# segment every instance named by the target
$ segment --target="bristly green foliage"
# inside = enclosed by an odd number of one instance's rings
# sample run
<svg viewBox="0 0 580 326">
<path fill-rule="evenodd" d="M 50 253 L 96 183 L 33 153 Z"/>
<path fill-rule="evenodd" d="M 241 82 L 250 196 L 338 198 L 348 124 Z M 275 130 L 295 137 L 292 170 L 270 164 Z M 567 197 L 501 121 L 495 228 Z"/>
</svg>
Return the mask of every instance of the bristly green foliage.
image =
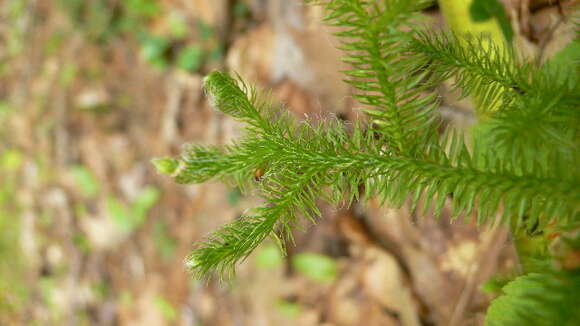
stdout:
<svg viewBox="0 0 580 326">
<path fill-rule="evenodd" d="M 365 110 L 372 120 L 369 126 L 358 124 L 345 126 L 335 119 L 315 125 L 307 121 L 299 123 L 286 111 L 260 99 L 256 91 L 225 73 L 215 72 L 206 77 L 204 86 L 211 101 L 218 110 L 244 123 L 246 135 L 236 143 L 222 148 L 193 146 L 187 148 L 179 160 L 165 159 L 155 162 L 161 171 L 170 174 L 180 183 L 198 183 L 213 179 L 236 182 L 242 189 L 254 189 L 265 199 L 263 205 L 211 235 L 190 255 L 189 266 L 198 277 L 206 277 L 215 272 L 222 277 L 233 274 L 235 264 L 246 257 L 268 236 L 275 235 L 281 244 L 292 240 L 290 230 L 304 218 L 314 222 L 320 215 L 315 202 L 319 199 L 346 206 L 363 196 L 358 192 L 364 187 L 364 198 L 377 197 L 396 207 L 408 201 L 415 207 L 422 202 L 424 212 L 438 216 L 446 201 L 451 201 L 454 217 L 467 216 L 476 212 L 479 223 L 496 219 L 509 222 L 518 229 L 535 228 L 542 230 L 549 222 L 575 227 L 580 226 L 580 174 L 576 165 L 580 158 L 578 128 L 570 119 L 578 119 L 577 84 L 566 78 L 557 78 L 546 70 L 526 64 L 518 64 L 516 60 L 491 46 L 486 53 L 464 49 L 461 41 L 448 35 L 427 34 L 409 22 L 427 2 L 406 0 L 373 1 L 355 0 L 333 0 L 322 2 L 329 12 L 327 22 L 345 28 L 337 34 L 344 38 L 345 60 L 354 66 L 346 73 L 358 90 L 357 100 L 374 108 Z M 501 101 L 502 109 L 490 113 L 472 141 L 464 141 L 463 135 L 450 131 L 440 138 L 438 131 L 434 86 L 447 78 L 455 78 L 457 87 L 465 92 L 482 98 L 489 104 Z M 259 169 L 266 172 L 259 181 L 254 181 L 254 172 Z M 469 46 L 483 47 L 482 42 L 473 40 Z M 401 32 L 400 27 L 413 26 L 411 31 Z"/>
<path fill-rule="evenodd" d="M 444 33 L 438 34 L 419 32 L 411 42 L 409 50 L 416 54 L 413 62 L 417 65 L 423 65 L 432 72 L 430 83 L 436 84 L 453 76 L 455 87 L 461 90 L 464 96 L 472 95 L 479 99 L 480 109 L 488 118 L 480 128 L 488 130 L 486 135 L 497 151 L 505 152 L 500 155 L 504 159 L 511 158 L 511 164 L 516 166 L 537 161 L 548 161 L 547 157 L 537 158 L 554 151 L 559 153 L 552 159 L 566 160 L 569 165 L 579 158 L 577 154 L 569 155 L 578 151 L 578 140 L 580 136 L 580 87 L 578 81 L 578 70 L 574 67 L 567 71 L 560 69 L 543 69 L 528 63 L 520 63 L 512 50 L 501 51 L 487 39 L 480 37 L 459 40 L 452 35 Z M 485 111 L 489 109 L 496 110 L 501 105 L 499 112 Z M 571 177 L 578 180 L 576 175 Z"/>
<path fill-rule="evenodd" d="M 537 326 L 553 325 L 564 326 L 573 326 L 578 325 L 580 318 L 580 270 L 569 272 L 534 273 L 519 277 L 502 288 L 504 295 L 494 300 L 488 310 L 486 318 L 486 326 L 518 326 L 522 325 Z"/>
<path fill-rule="evenodd" d="M 335 187 L 334 199 L 345 193 L 346 187 L 337 181 L 341 176 L 327 173 L 331 171 L 348 170 L 356 159 L 356 151 L 370 143 L 369 139 L 361 140 L 362 134 L 360 126 L 354 126 L 354 138 L 349 138 L 344 128 L 334 121 L 316 127 L 306 123 L 299 124 L 289 118 L 288 114 L 259 103 L 255 97 L 251 98 L 246 97 L 247 88 L 241 81 L 219 72 L 214 72 L 205 79 L 204 87 L 219 110 L 247 123 L 247 136 L 237 144 L 220 149 L 192 146 L 184 152 L 180 165 L 173 175 L 178 183 L 202 182 L 211 178 L 234 179 L 243 190 L 252 183 L 254 171 L 265 168 L 264 180 L 257 185 L 267 204 L 254 210 L 252 215 L 244 216 L 214 234 L 197 250 L 190 256 L 190 266 L 201 276 L 206 276 L 211 272 L 217 271 L 221 276 L 230 274 L 235 263 L 244 258 L 267 237 L 273 233 L 285 241 L 291 238 L 290 227 L 296 224 L 299 215 L 313 220 L 320 215 L 315 202 L 317 198 L 327 196 L 323 191 L 324 184 Z M 352 172 L 350 185 L 358 185 L 364 179 Z"/>
<path fill-rule="evenodd" d="M 401 0 L 385 1 L 360 1 L 341 0 L 337 1 L 322 1 L 329 13 L 325 21 L 330 25 L 343 27 L 343 31 L 336 34 L 343 39 L 341 47 L 348 55 L 343 59 L 353 67 L 344 73 L 351 78 L 344 81 L 355 86 L 359 91 L 354 97 L 362 103 L 373 107 L 364 111 L 374 120 L 373 129 L 384 138 L 391 149 L 409 155 L 416 152 L 415 146 L 420 143 L 421 136 L 435 131 L 434 125 L 435 93 L 426 96 L 422 95 L 428 85 L 420 84 L 426 73 L 411 76 L 400 73 L 406 69 L 409 61 L 404 59 L 406 45 L 412 38 L 412 33 L 400 30 L 401 26 L 414 26 L 411 21 L 419 17 L 417 12 L 433 2 L 420 0 L 414 1 Z"/>
<path fill-rule="evenodd" d="M 574 81 L 577 77 L 577 71 L 564 71 L 552 73 L 540 69 L 529 63 L 519 61 L 512 49 L 502 50 L 483 35 L 459 39 L 452 34 L 420 32 L 411 40 L 409 50 L 416 54 L 413 62 L 418 65 L 420 61 L 428 67 L 435 79 L 434 83 L 454 77 L 454 86 L 462 91 L 463 96 L 473 95 L 483 101 L 480 105 L 481 110 L 495 108 L 498 101 L 502 106 L 507 106 L 524 98 L 545 97 L 545 94 L 550 94 L 554 105 L 552 109 L 555 115 L 563 111 L 572 109 L 576 111 L 580 102 L 580 86 Z M 558 84 L 553 82 L 555 78 L 563 78 Z"/>
<path fill-rule="evenodd" d="M 237 144 L 221 148 L 192 146 L 183 153 L 180 165 L 174 173 L 176 181 L 180 183 L 203 182 L 211 178 L 234 179 L 243 187 L 252 182 L 254 171 L 259 168 L 267 169 L 263 179 L 257 185 L 266 204 L 215 233 L 191 256 L 190 265 L 199 276 L 206 276 L 212 271 L 224 276 L 230 274 L 235 263 L 244 258 L 275 230 L 281 239 L 290 237 L 290 228 L 303 216 L 313 220 L 320 216 L 315 203 L 317 198 L 325 198 L 334 204 L 359 198 L 359 185 L 364 184 L 367 196 L 378 196 L 395 205 L 400 205 L 412 194 L 415 205 L 423 195 L 427 200 L 424 209 L 434 206 L 437 216 L 449 194 L 453 193 L 452 203 L 456 215 L 470 214 L 476 205 L 479 220 L 483 221 L 494 216 L 502 203 L 505 218 L 524 222 L 524 212 L 527 217 L 524 223 L 545 225 L 555 215 L 569 220 L 576 211 L 580 193 L 577 184 L 558 179 L 548 171 L 541 177 L 514 171 L 497 160 L 491 160 L 480 154 L 470 154 L 459 136 L 447 136 L 442 143 L 431 142 L 423 149 L 425 157 L 421 160 L 407 157 L 381 149 L 371 132 L 365 131 L 357 124 L 350 133 L 335 120 L 316 126 L 305 122 L 297 124 L 281 111 L 275 111 L 248 98 L 239 86 L 244 84 L 223 73 L 215 72 L 206 77 L 205 87 L 217 108 L 247 122 L 247 136 Z M 474 153 L 479 152 L 480 144 L 474 144 Z"/>
</svg>

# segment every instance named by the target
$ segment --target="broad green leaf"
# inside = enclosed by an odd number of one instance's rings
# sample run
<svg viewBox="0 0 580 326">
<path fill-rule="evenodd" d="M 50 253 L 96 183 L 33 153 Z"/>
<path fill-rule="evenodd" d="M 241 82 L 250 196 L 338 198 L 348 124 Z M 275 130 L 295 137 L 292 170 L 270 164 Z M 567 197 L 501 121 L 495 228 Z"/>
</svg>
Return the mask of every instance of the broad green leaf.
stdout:
<svg viewBox="0 0 580 326">
<path fill-rule="evenodd" d="M 513 31 L 510 23 L 505 12 L 503 5 L 497 0 L 473 0 L 473 1 L 469 9 L 469 11 L 471 18 L 474 22 L 483 22 L 491 19 L 496 18 L 508 43 L 511 43 L 513 36 Z"/>
</svg>

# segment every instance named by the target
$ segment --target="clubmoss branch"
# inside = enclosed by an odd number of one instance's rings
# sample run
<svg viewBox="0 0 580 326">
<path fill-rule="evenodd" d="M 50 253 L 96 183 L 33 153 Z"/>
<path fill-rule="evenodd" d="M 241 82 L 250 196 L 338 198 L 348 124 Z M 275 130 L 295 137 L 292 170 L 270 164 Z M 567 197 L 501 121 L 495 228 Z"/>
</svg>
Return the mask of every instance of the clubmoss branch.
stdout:
<svg viewBox="0 0 580 326">
<path fill-rule="evenodd" d="M 512 54 L 479 38 L 463 39 L 447 34 L 425 33 L 413 22 L 414 12 L 429 2 L 405 0 L 368 1 L 362 0 L 329 0 L 320 2 L 328 11 L 327 21 L 344 29 L 340 34 L 351 68 L 346 73 L 358 91 L 356 99 L 370 107 L 363 109 L 371 119 L 369 126 L 357 122 L 348 127 L 334 118 L 317 124 L 307 121 L 299 122 L 283 109 L 273 104 L 242 81 L 222 72 L 211 73 L 204 81 L 206 93 L 217 110 L 245 124 L 245 136 L 224 148 L 189 145 L 179 158 L 164 158 L 153 161 L 160 172 L 171 175 L 179 183 L 201 183 L 209 180 L 234 181 L 244 189 L 252 189 L 264 199 L 264 204 L 212 234 L 191 255 L 187 262 L 195 276 L 205 278 L 214 275 L 229 277 L 234 273 L 235 265 L 247 257 L 264 239 L 273 236 L 282 244 L 292 240 L 290 231 L 302 218 L 314 223 L 321 215 L 316 202 L 321 199 L 336 205 L 349 205 L 355 200 L 378 198 L 392 207 L 408 203 L 415 209 L 422 205 L 423 213 L 438 216 L 446 203 L 451 203 L 453 217 L 476 215 L 479 222 L 502 220 L 520 233 L 580 229 L 580 157 L 580 117 L 577 76 L 516 62 Z M 524 315 L 531 306 L 541 312 L 532 319 L 542 325 L 561 316 L 575 316 L 566 305 L 577 299 L 569 289 L 579 286 L 577 275 L 552 271 L 514 281 L 513 288 L 532 283 L 551 296 L 543 298 L 533 291 L 518 292 L 506 287 L 506 295 L 490 311 L 489 325 L 494 325 L 507 313 L 514 325 L 528 324 L 529 319 Z M 468 95 L 478 98 L 487 117 L 468 138 L 449 130 L 443 136 L 439 136 L 434 86 L 448 78 L 456 78 L 455 86 Z M 575 257 L 576 252 L 562 251 L 562 257 Z M 364 196 L 359 192 L 364 184 Z"/>
</svg>

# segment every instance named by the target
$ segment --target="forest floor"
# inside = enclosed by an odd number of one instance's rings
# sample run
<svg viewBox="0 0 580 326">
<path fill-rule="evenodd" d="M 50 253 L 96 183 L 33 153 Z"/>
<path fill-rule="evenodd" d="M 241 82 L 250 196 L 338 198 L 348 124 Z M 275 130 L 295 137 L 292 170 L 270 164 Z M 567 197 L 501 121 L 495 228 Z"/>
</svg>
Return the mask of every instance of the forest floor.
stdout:
<svg viewBox="0 0 580 326">
<path fill-rule="evenodd" d="M 154 157 L 177 155 L 185 143 L 223 145 L 240 135 L 240 125 L 210 108 L 201 88 L 203 75 L 218 68 L 236 71 L 248 82 L 272 91 L 273 98 L 301 118 L 323 119 L 333 114 L 347 121 L 360 118 L 351 88 L 342 82 L 339 42 L 332 34 L 333 29 L 322 24 L 323 10 L 296 1 L 276 0 L 93 0 L 6 0 L 0 3 L 0 238 L 0 325 L 90 325 L 149 326 L 174 325 L 203 326 L 334 325 L 480 325 L 492 294 L 493 284 L 481 285 L 519 266 L 505 227 L 477 227 L 472 217 L 451 222 L 448 210 L 437 221 L 404 207 L 399 209 L 384 207 L 374 200 L 345 209 L 320 204 L 324 217 L 315 225 L 305 224 L 284 256 L 273 242 L 267 242 L 238 267 L 236 278 L 225 283 L 194 281 L 183 263 L 196 242 L 209 233 L 259 203 L 259 199 L 218 183 L 182 186 L 157 173 L 149 161 Z M 511 1 L 506 2 L 522 46 L 533 57 L 556 51 L 570 37 L 561 15 L 575 0 L 552 5 L 545 1 Z M 450 124 L 466 129 L 476 121 L 469 100 L 460 100 L 443 84 L 441 116 Z M 427 12 L 436 30 L 444 24 L 436 6 Z"/>
</svg>

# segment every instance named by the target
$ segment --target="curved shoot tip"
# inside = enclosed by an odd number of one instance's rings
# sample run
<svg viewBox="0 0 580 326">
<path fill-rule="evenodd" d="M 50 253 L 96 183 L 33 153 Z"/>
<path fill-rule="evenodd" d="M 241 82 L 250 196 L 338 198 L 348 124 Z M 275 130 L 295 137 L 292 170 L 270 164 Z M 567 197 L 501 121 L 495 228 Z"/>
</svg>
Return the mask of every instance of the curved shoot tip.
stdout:
<svg viewBox="0 0 580 326">
<path fill-rule="evenodd" d="M 198 264 L 197 260 L 193 257 L 188 257 L 185 262 L 186 267 L 190 270 L 191 270 L 195 269 Z"/>
<path fill-rule="evenodd" d="M 218 70 L 215 70 L 208 74 L 203 78 L 202 84 L 203 88 L 207 89 L 209 86 L 211 89 L 212 82 L 216 82 L 215 81 L 220 79 L 227 78 L 227 74 L 224 73 Z"/>
<path fill-rule="evenodd" d="M 202 86 L 207 96 L 211 106 L 220 110 L 221 110 L 221 103 L 218 98 L 215 97 L 222 95 L 220 91 L 223 87 L 229 80 L 229 76 L 219 71 L 214 71 L 204 77 L 202 82 Z"/>
<path fill-rule="evenodd" d="M 207 97 L 211 106 L 220 111 L 235 118 L 245 118 L 249 117 L 251 112 L 255 111 L 253 105 L 248 99 L 247 92 L 242 81 L 241 80 L 232 78 L 229 74 L 218 71 L 214 71 L 207 75 L 203 80 L 203 87 Z"/>
<path fill-rule="evenodd" d="M 163 174 L 171 175 L 172 174 L 177 170 L 179 163 L 179 161 L 175 159 L 171 158 L 156 158 L 151 160 L 152 164 L 156 167 L 157 171 Z"/>
</svg>

